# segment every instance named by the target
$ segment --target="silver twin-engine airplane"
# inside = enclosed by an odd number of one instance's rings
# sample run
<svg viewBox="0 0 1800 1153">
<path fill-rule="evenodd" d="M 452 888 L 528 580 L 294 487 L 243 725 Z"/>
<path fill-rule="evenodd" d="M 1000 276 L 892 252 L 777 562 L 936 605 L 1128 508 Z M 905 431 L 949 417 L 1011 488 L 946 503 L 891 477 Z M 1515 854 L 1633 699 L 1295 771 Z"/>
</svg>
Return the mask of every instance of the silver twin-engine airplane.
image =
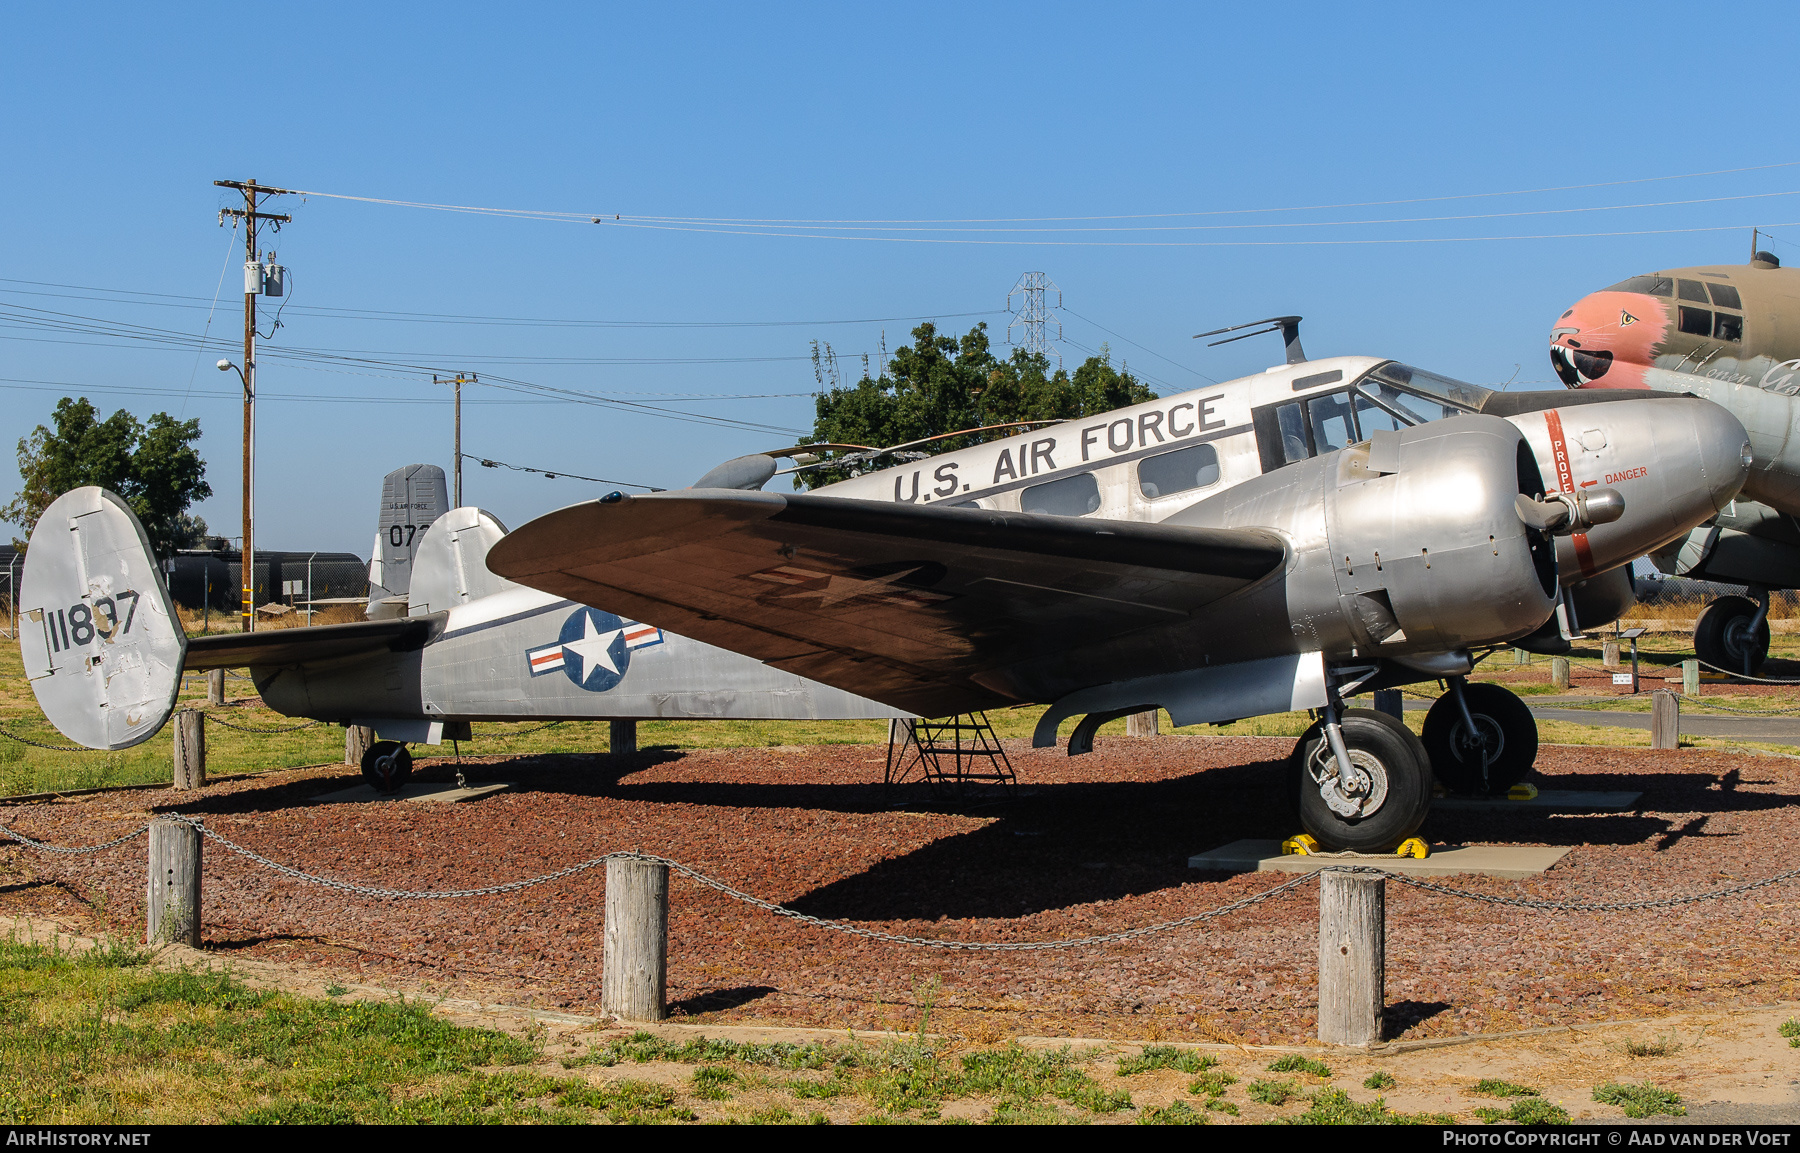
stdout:
<svg viewBox="0 0 1800 1153">
<path fill-rule="evenodd" d="M 118 500 L 91 488 L 67 495 L 40 521 L 26 562 L 27 666 L 43 709 L 68 737 L 99 748 L 125 747 L 152 734 L 172 707 L 181 667 L 248 665 L 268 705 L 291 715 L 374 725 L 393 740 L 428 740 L 430 726 L 529 716 L 670 716 L 633 682 L 650 656 L 622 661 L 633 628 L 660 630 L 665 652 L 707 653 L 660 682 L 669 699 L 701 700 L 721 673 L 768 678 L 761 701 L 792 691 L 819 715 L 939 716 L 1004 705 L 1047 704 L 1033 743 L 1054 745 L 1059 722 L 1080 715 L 1068 749 L 1084 753 L 1105 720 L 1160 706 L 1181 726 L 1309 708 L 1319 717 L 1293 754 L 1303 827 L 1328 849 L 1391 849 L 1424 821 L 1436 774 L 1453 788 L 1503 790 L 1529 772 L 1537 744 L 1531 714 L 1503 688 L 1462 683 L 1481 650 L 1514 643 L 1549 651 L 1631 607 L 1627 561 L 1679 538 L 1726 506 L 1745 480 L 1745 429 L 1725 410 L 1697 398 L 1497 393 L 1375 357 L 1304 358 L 1290 329 L 1289 362 L 1261 374 L 864 475 L 802 495 L 758 492 L 790 449 L 726 462 L 692 488 L 630 497 L 615 493 L 543 516 L 508 535 L 477 510 L 455 510 L 425 532 L 405 618 L 187 641 L 174 622 L 140 532 Z M 1427 717 L 1424 742 L 1388 715 L 1344 706 L 1353 694 L 1442 677 L 1453 687 Z M 428 552 L 454 527 L 467 602 L 444 608 L 417 595 Z M 552 646 L 585 677 L 619 668 L 603 713 L 581 679 L 530 675 L 535 645 Z M 84 612 L 91 631 L 55 647 L 65 617 Z M 135 631 L 117 588 L 141 597 Z"/>
</svg>

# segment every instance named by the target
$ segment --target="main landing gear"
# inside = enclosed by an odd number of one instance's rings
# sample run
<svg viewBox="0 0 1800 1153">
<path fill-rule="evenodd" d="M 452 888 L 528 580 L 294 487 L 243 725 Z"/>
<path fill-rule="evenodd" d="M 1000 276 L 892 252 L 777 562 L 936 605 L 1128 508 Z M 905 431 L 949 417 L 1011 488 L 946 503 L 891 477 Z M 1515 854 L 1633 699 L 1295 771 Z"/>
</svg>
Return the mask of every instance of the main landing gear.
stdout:
<svg viewBox="0 0 1800 1153">
<path fill-rule="evenodd" d="M 1328 706 L 1323 717 L 1304 733 L 1292 756 L 1289 769 L 1299 786 L 1299 814 L 1303 828 L 1327 851 L 1378 852 L 1392 850 L 1421 826 L 1432 799 L 1432 767 L 1423 744 L 1398 720 L 1373 710 L 1355 709 L 1337 710 Z"/>
<path fill-rule="evenodd" d="M 397 793 L 410 777 L 414 760 L 405 745 L 395 741 L 381 740 L 369 746 L 361 758 L 361 771 L 367 782 L 379 793 L 388 794 Z"/>
<path fill-rule="evenodd" d="M 1448 677 L 1448 689 L 1428 711 L 1423 727 L 1423 743 L 1437 780 L 1453 793 L 1503 796 L 1512 786 L 1523 781 L 1533 767 L 1538 746 L 1537 723 L 1525 704 L 1512 692 L 1496 684 L 1468 683 L 1464 677 Z"/>
<path fill-rule="evenodd" d="M 1768 591 L 1751 590 L 1762 594 L 1762 603 L 1748 597 L 1732 595 L 1719 598 L 1707 606 L 1696 622 L 1694 633 L 1695 654 L 1700 660 L 1723 671 L 1753 675 L 1759 670 L 1767 655 L 1771 637 L 1767 623 Z"/>
</svg>

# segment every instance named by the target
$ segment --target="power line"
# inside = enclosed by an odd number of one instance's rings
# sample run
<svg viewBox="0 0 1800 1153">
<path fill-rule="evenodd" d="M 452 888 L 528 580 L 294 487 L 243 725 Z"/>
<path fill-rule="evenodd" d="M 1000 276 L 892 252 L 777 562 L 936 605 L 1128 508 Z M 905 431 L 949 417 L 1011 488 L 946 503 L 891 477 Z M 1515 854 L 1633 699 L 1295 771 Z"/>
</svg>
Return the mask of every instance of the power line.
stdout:
<svg viewBox="0 0 1800 1153">
<path fill-rule="evenodd" d="M 1215 384 L 1219 383 L 1216 379 L 1171 359 L 1116 332 L 1083 315 L 1064 308 L 1065 312 L 1120 340 L 1205 380 Z"/>
<path fill-rule="evenodd" d="M 542 475 L 549 479 L 572 479 L 597 483 L 644 489 L 655 493 L 668 490 L 636 483 L 596 478 L 564 472 L 549 471 L 527 466 L 520 466 L 488 458 L 484 458 L 464 453 L 460 458 L 473 461 L 487 468 L 502 468 L 514 471 Z"/>
</svg>

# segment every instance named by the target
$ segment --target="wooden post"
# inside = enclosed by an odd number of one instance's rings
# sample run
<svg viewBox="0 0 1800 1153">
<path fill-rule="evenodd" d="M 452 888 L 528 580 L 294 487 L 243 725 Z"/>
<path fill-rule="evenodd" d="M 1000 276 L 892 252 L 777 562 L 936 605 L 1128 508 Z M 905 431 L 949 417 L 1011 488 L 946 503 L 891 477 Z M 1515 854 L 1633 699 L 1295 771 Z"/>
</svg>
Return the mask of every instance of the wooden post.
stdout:
<svg viewBox="0 0 1800 1153">
<path fill-rule="evenodd" d="M 608 860 L 604 912 L 602 1011 L 628 1021 L 659 1021 L 665 1018 L 666 967 L 669 866 L 656 862 L 624 858 Z"/>
<path fill-rule="evenodd" d="M 206 783 L 204 713 L 184 709 L 173 716 L 173 787 L 178 790 L 203 788 Z"/>
<path fill-rule="evenodd" d="M 372 727 L 352 725 L 346 727 L 344 764 L 360 768 L 364 754 L 378 739 Z"/>
<path fill-rule="evenodd" d="M 1378 690 L 1373 693 L 1373 707 L 1375 711 L 1387 714 L 1398 720 L 1404 720 L 1404 709 L 1403 698 L 1400 690 L 1393 689 Z"/>
<path fill-rule="evenodd" d="M 1530 664 L 1532 654 L 1528 651 L 1517 647 L 1513 648 L 1514 666 L 1522 666 Z"/>
<path fill-rule="evenodd" d="M 1327 1044 L 1367 1046 L 1380 1041 L 1385 998 L 1384 981 L 1385 957 L 1385 877 L 1325 871 L 1320 874 L 1318 1039 Z"/>
<path fill-rule="evenodd" d="M 1610 669 L 1617 669 L 1620 665 L 1620 645 L 1618 641 L 1604 641 L 1602 654 L 1603 666 Z"/>
<path fill-rule="evenodd" d="M 202 839 L 199 829 L 185 821 L 157 817 L 149 826 L 146 942 L 153 945 L 174 942 L 196 947 L 201 944 L 200 917 L 202 862 Z"/>
<path fill-rule="evenodd" d="M 1567 657 L 1553 657 L 1551 664 L 1551 678 L 1553 686 L 1559 689 L 1566 690 L 1570 687 L 1571 679 L 1571 666 Z"/>
<path fill-rule="evenodd" d="M 1696 697 L 1700 694 L 1701 688 L 1699 660 L 1684 660 L 1682 664 L 1682 672 L 1683 694 L 1692 697 Z"/>
<path fill-rule="evenodd" d="M 210 706 L 221 706 L 225 704 L 225 669 L 212 669 L 207 674 L 207 682 L 208 690 L 207 701 Z"/>
<path fill-rule="evenodd" d="M 1159 710 L 1151 710 L 1127 715 L 1127 735 L 1133 737 L 1155 737 L 1159 735 Z"/>
<path fill-rule="evenodd" d="M 1679 701 L 1674 693 L 1665 689 L 1659 689 L 1652 693 L 1652 749 L 1676 749 L 1679 743 Z"/>
<path fill-rule="evenodd" d="M 610 723 L 610 733 L 609 750 L 614 753 L 634 754 L 638 751 L 636 725 L 636 721 L 628 720 L 615 720 Z"/>
</svg>

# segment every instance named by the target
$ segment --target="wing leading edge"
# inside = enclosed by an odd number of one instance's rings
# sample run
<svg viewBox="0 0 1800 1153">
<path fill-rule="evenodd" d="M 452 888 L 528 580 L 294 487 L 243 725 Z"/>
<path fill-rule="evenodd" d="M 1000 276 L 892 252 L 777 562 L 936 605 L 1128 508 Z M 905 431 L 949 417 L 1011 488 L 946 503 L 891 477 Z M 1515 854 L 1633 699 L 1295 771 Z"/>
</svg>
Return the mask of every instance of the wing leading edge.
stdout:
<svg viewBox="0 0 1800 1153">
<path fill-rule="evenodd" d="M 488 555 L 489 568 L 507 579 L 634 618 L 926 716 L 1026 701 L 1010 669 L 1047 660 L 1075 670 L 1070 689 L 1132 675 L 1132 670 L 1082 665 L 1082 651 L 1140 631 L 1151 648 L 1158 631 L 1178 629 L 1196 611 L 1257 581 L 1284 565 L 1288 550 L 1280 535 L 1262 530 L 1196 528 L 755 492 L 690 489 L 581 504 L 535 519 L 503 539 Z"/>
</svg>

